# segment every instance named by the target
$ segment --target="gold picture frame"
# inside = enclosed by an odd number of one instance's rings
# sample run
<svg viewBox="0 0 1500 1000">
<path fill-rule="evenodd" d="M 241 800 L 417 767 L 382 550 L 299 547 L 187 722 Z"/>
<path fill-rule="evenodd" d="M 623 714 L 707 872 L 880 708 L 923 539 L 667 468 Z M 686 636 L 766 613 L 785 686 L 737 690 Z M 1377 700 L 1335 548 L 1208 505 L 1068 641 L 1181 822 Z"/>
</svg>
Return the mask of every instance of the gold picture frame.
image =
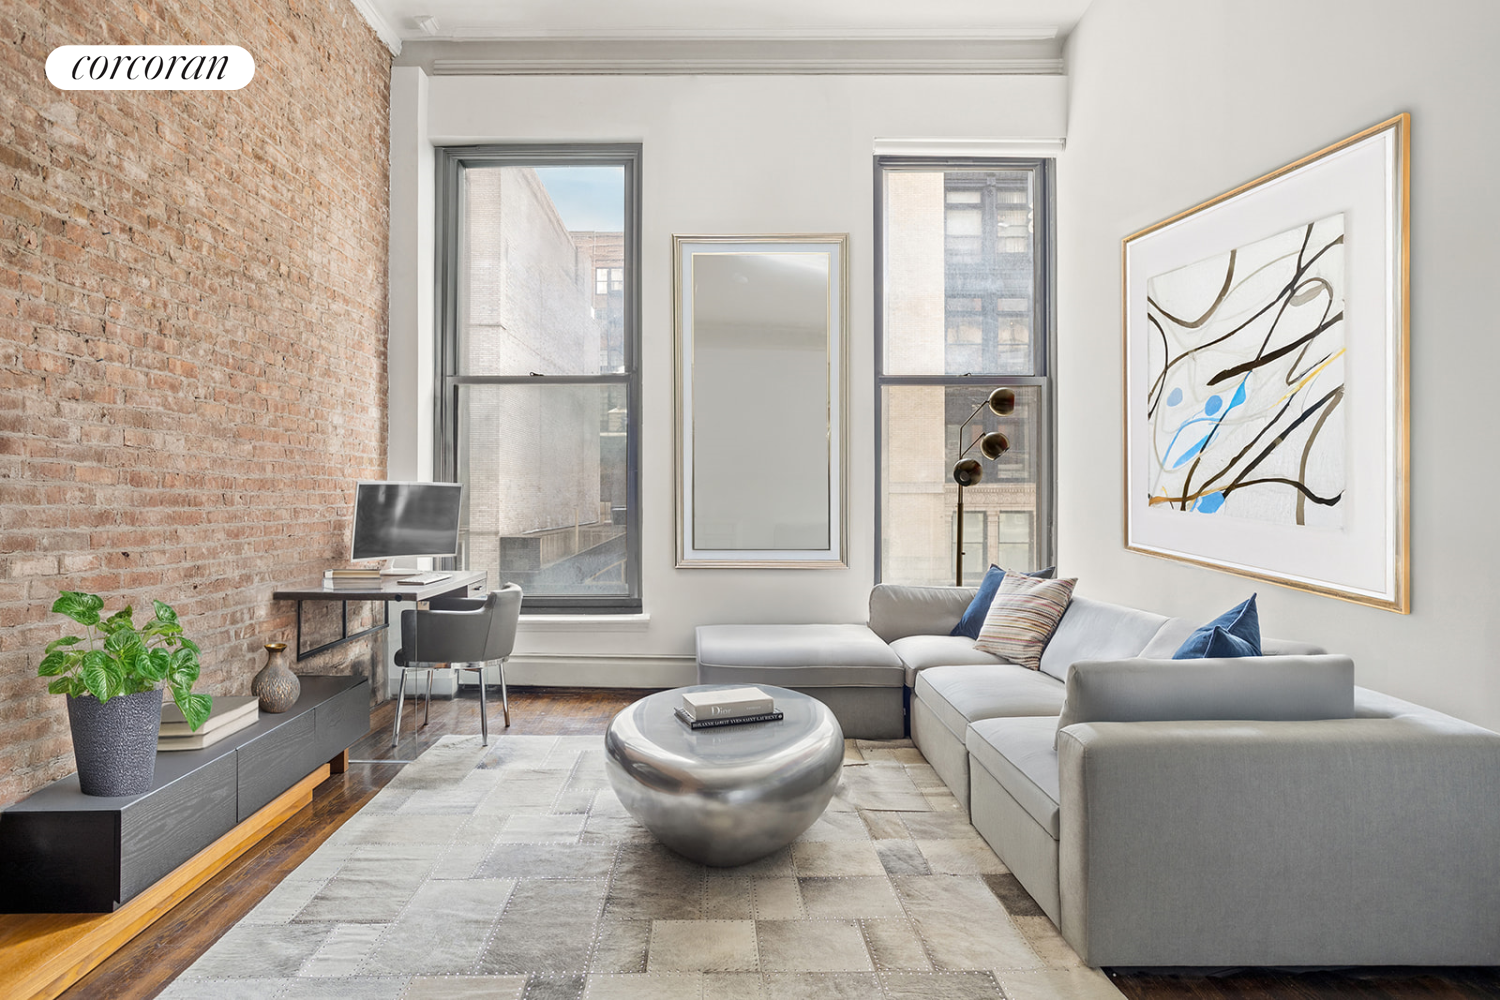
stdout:
<svg viewBox="0 0 1500 1000">
<path fill-rule="evenodd" d="M 1122 239 L 1123 524 L 1126 549 L 1400 613 L 1410 612 L 1409 503 L 1409 324 L 1410 115 L 1402 113 Z"/>
</svg>

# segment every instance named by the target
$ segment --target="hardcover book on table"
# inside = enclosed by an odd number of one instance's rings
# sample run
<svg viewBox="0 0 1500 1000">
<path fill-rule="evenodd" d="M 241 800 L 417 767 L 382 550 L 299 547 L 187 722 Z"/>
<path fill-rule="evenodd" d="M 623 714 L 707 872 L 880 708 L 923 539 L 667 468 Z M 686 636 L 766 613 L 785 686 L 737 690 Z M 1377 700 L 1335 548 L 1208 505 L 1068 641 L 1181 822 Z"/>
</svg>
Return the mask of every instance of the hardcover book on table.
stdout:
<svg viewBox="0 0 1500 1000">
<path fill-rule="evenodd" d="M 754 686 L 743 686 L 712 691 L 692 691 L 683 693 L 681 711 L 692 721 L 760 715 L 774 711 L 774 701 L 764 690 Z"/>
<path fill-rule="evenodd" d="M 714 718 L 692 719 L 683 708 L 679 707 L 674 710 L 674 715 L 689 728 L 694 730 L 742 725 L 754 723 L 778 721 L 784 718 L 784 713 L 776 710 L 764 713 Z"/>
<path fill-rule="evenodd" d="M 214 696 L 211 715 L 196 732 L 192 731 L 174 704 L 164 704 L 162 710 L 163 720 L 157 746 L 158 751 L 186 751 L 206 748 L 254 724 L 259 721 L 258 699 L 253 696 Z"/>
<path fill-rule="evenodd" d="M 258 720 L 258 699 L 253 696 L 213 696 L 210 715 L 196 732 L 191 729 L 177 706 L 170 701 L 164 702 L 161 712 L 160 736 L 199 736 L 228 727 L 232 731 L 244 726 L 235 724 L 248 717 L 250 724 Z"/>
</svg>

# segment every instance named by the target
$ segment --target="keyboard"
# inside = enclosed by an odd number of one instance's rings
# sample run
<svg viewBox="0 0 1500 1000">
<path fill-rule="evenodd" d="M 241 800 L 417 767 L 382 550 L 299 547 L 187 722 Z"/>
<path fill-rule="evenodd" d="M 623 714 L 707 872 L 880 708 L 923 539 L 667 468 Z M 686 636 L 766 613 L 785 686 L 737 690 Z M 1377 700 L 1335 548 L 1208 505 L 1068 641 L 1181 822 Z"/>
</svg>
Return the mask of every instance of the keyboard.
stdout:
<svg viewBox="0 0 1500 1000">
<path fill-rule="evenodd" d="M 401 585 L 425 585 L 439 582 L 449 579 L 452 574 L 441 572 L 431 572 L 400 578 L 397 582 Z"/>
</svg>

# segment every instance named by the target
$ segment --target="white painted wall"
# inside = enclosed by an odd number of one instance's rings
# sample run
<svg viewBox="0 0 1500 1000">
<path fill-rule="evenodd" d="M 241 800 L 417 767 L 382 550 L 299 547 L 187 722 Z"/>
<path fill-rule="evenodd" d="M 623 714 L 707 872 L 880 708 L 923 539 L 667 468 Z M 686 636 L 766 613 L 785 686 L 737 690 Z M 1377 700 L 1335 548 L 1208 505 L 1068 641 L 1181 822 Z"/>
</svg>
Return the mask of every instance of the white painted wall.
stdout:
<svg viewBox="0 0 1500 1000">
<path fill-rule="evenodd" d="M 427 132 L 429 77 L 418 67 L 393 66 L 390 97 L 390 222 L 388 391 L 389 415 L 387 478 L 400 481 L 423 481 L 432 479 L 433 463 L 434 264 L 435 258 L 433 199 L 435 171 L 433 150 Z"/>
<path fill-rule="evenodd" d="M 1500 120 L 1492 110 L 1500 88 L 1500 5 L 1480 0 L 1412 4 L 1395 0 L 1260 0 L 1095 0 L 1066 49 L 1071 89 L 1068 150 L 1059 163 L 1058 491 L 1061 570 L 1081 578 L 1078 593 L 1168 613 L 1208 618 L 1256 591 L 1267 633 L 1310 640 L 1354 656 L 1359 683 L 1492 727 L 1500 727 L 1500 589 L 1500 526 L 1493 509 L 1500 482 L 1493 384 L 1500 360 L 1494 290 L 1500 269 L 1500 186 L 1493 181 L 1500 154 Z M 1124 551 L 1121 514 L 1120 241 L 1123 236 L 1404 110 L 1413 114 L 1411 269 L 1412 615 L 1402 616 Z"/>
<path fill-rule="evenodd" d="M 863 622 L 874 574 L 873 301 L 873 155 L 876 139 L 1059 138 L 1065 133 L 1066 80 L 1062 77 L 774 76 L 438 77 L 426 81 L 426 145 L 494 141 L 639 141 L 643 143 L 643 441 L 642 445 L 643 587 L 649 622 L 524 623 L 510 679 L 629 684 L 678 683 L 692 677 L 693 627 L 711 622 Z M 848 528 L 850 564 L 847 570 L 745 571 L 674 569 L 672 234 L 740 234 L 842 232 L 851 233 Z M 422 294 L 423 269 L 395 260 L 398 233 L 429 231 L 432 203 L 419 174 L 393 168 L 392 187 L 392 295 Z M 398 435 L 421 435 L 396 397 L 399 357 L 418 357 L 412 338 L 431 337 L 431 310 L 409 323 L 392 310 L 392 460 Z M 417 67 L 399 67 L 393 80 L 393 147 L 405 157 L 423 117 L 404 111 L 408 95 L 418 94 Z"/>
</svg>

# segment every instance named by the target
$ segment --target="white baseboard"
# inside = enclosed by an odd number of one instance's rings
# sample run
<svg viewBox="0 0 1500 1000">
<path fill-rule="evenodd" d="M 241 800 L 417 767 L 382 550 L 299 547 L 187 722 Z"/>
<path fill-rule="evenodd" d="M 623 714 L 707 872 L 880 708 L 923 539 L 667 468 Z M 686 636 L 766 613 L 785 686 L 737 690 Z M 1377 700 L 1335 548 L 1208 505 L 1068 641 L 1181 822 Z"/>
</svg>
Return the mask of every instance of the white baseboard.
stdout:
<svg viewBox="0 0 1500 1000">
<path fill-rule="evenodd" d="M 511 685 L 625 688 L 670 688 L 698 683 L 694 656 L 641 654 L 600 655 L 550 654 L 513 654 L 506 663 L 506 681 Z M 475 674 L 465 672 L 463 680 L 471 684 L 477 679 Z M 498 674 L 492 667 L 488 677 L 492 683 L 498 681 Z"/>
</svg>

